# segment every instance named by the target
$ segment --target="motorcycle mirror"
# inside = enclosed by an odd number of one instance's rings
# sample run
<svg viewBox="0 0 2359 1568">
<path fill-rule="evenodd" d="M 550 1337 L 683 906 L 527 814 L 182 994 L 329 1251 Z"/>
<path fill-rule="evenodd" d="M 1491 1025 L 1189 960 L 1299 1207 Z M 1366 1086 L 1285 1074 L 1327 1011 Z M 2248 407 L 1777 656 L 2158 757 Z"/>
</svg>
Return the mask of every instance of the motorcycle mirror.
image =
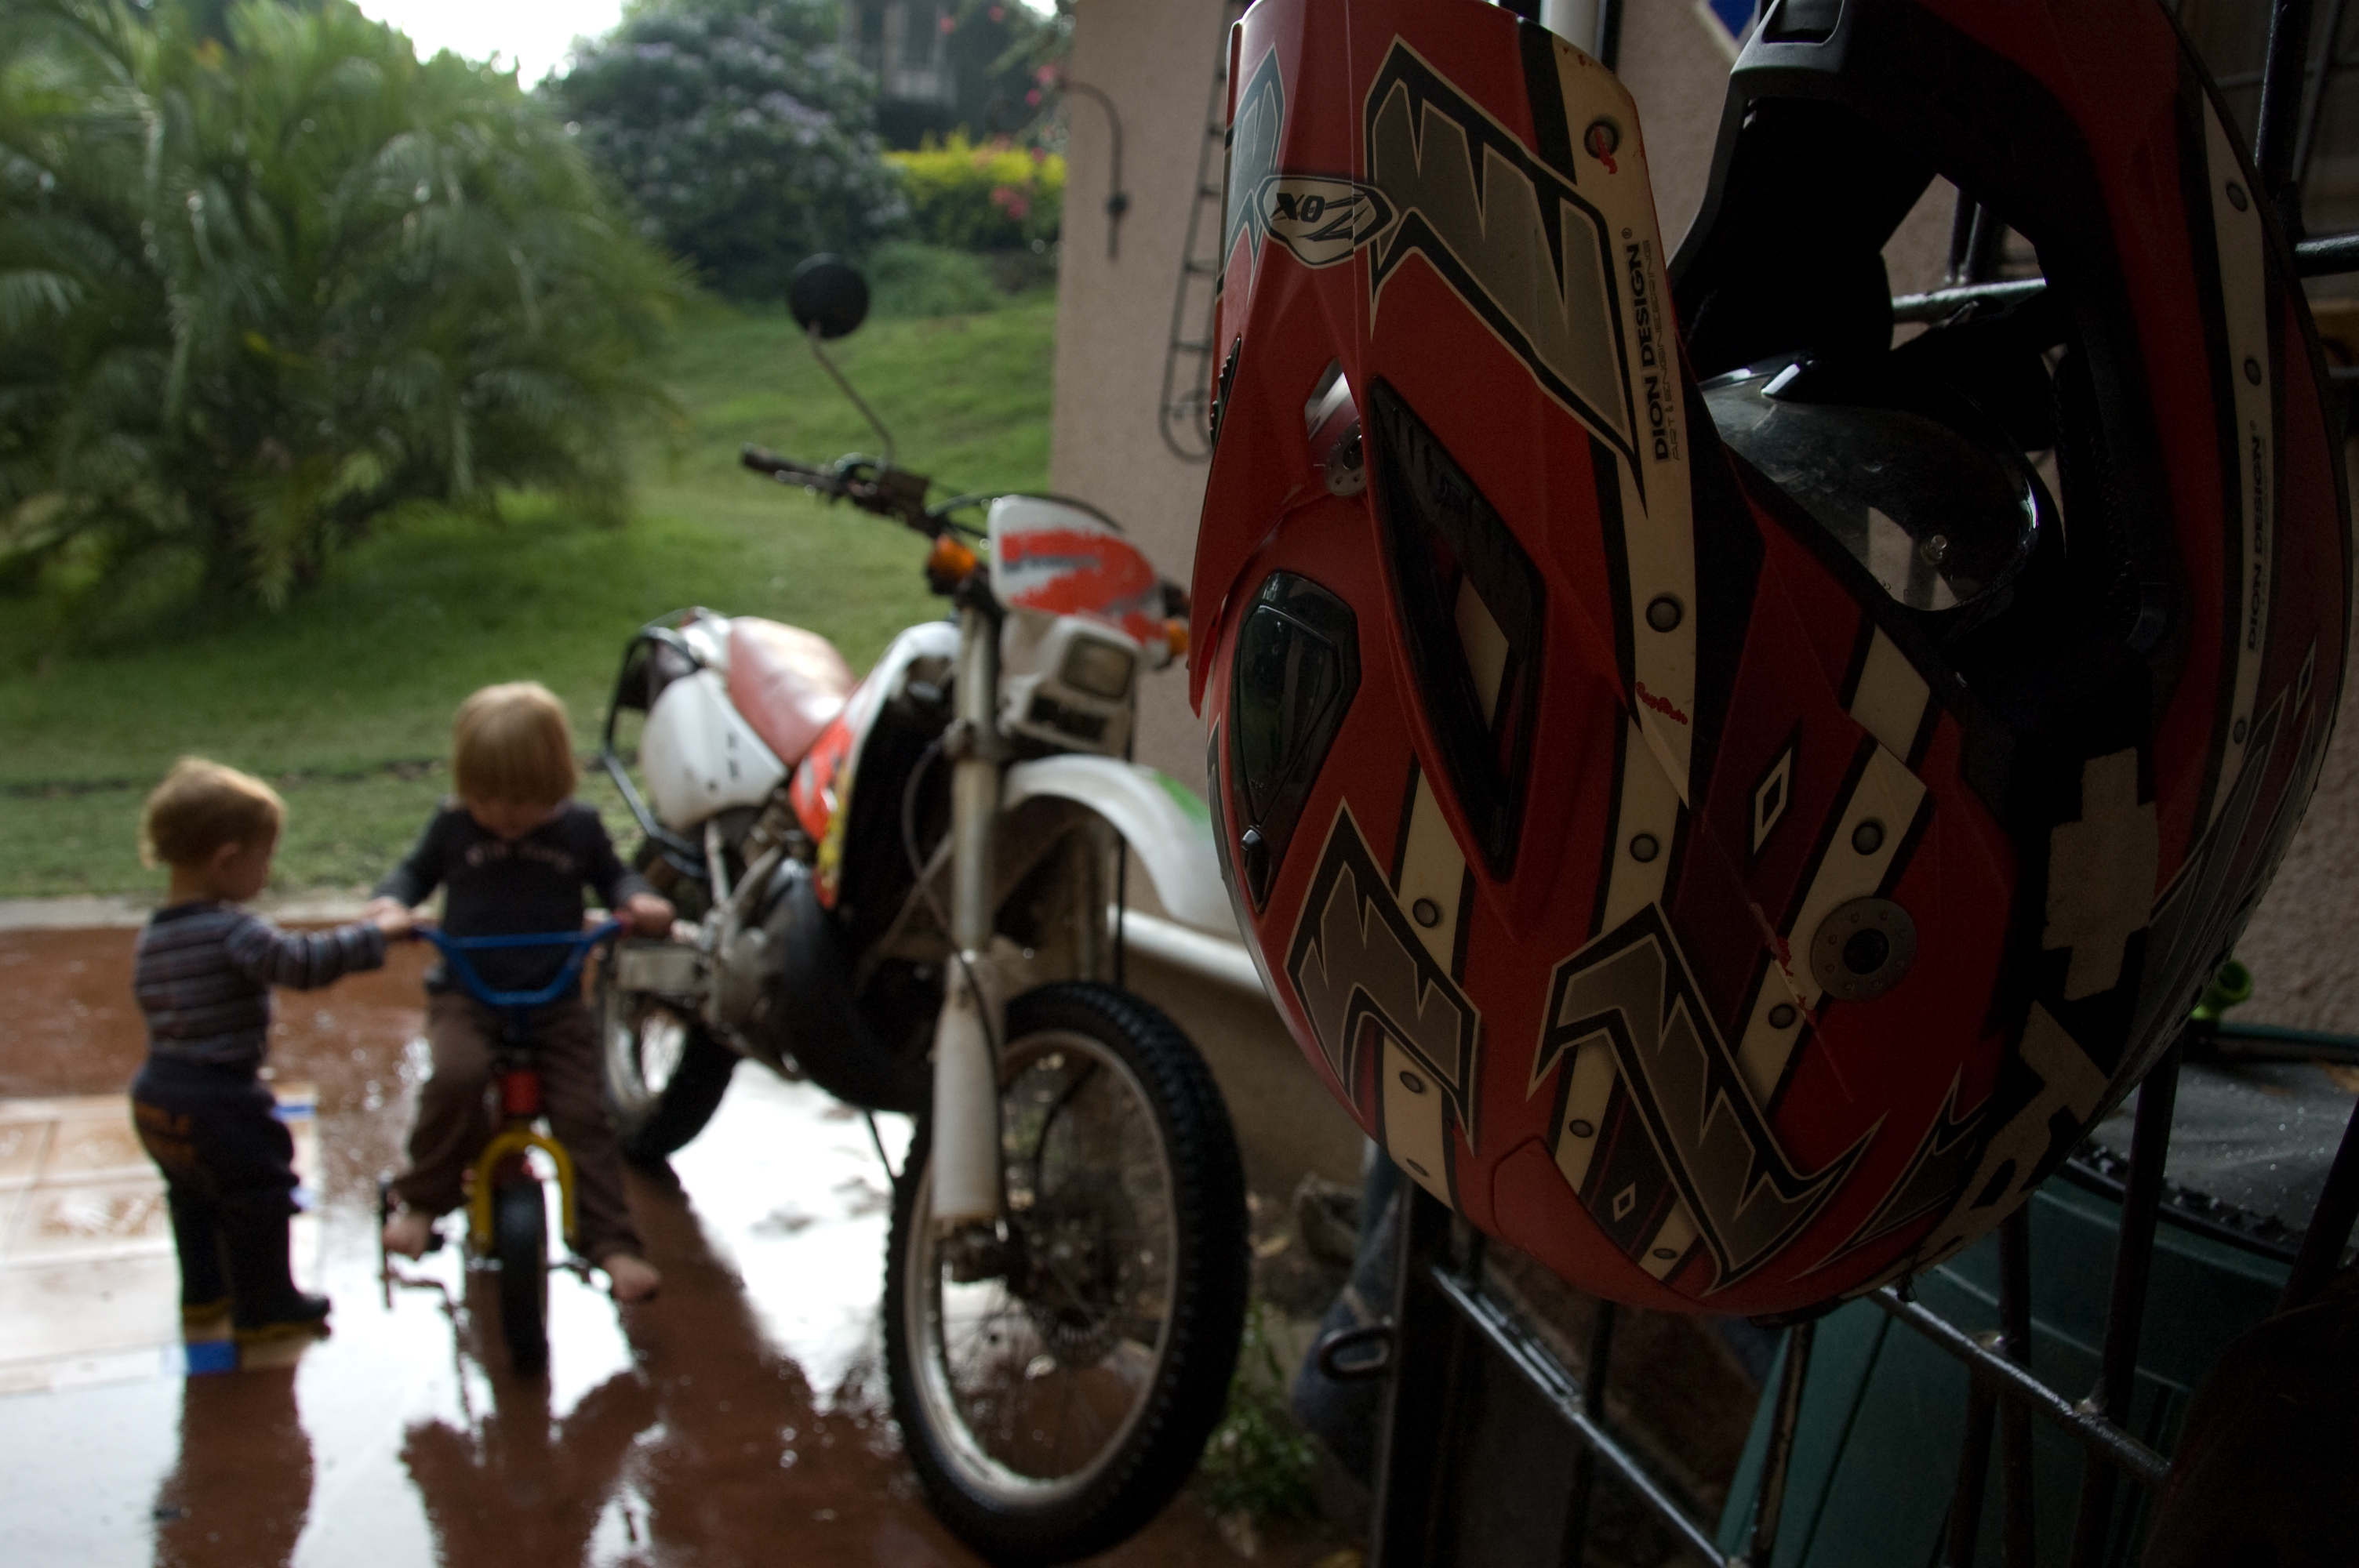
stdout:
<svg viewBox="0 0 2359 1568">
<path fill-rule="evenodd" d="M 802 261 L 791 275 L 788 302 L 794 319 L 806 331 L 826 341 L 847 336 L 863 322 L 869 308 L 869 290 L 864 276 L 854 266 L 835 254 L 822 253 Z"/>
</svg>

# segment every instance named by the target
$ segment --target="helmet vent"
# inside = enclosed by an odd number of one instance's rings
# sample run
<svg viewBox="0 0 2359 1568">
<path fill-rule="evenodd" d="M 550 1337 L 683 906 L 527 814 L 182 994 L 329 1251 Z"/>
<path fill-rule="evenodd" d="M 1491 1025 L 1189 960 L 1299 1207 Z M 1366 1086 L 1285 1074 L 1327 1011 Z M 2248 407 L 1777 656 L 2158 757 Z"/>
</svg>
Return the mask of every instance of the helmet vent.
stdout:
<svg viewBox="0 0 2359 1568">
<path fill-rule="evenodd" d="M 1274 870 L 1282 864 L 1306 800 L 1355 693 L 1359 677 L 1355 615 L 1344 600 L 1310 579 L 1289 572 L 1275 572 L 1256 591 L 1240 632 L 1233 676 L 1230 734 L 1234 785 L 1240 814 L 1241 878 L 1256 909 L 1266 903 Z"/>
<path fill-rule="evenodd" d="M 1388 384 L 1378 380 L 1370 390 L 1380 519 L 1388 543 L 1402 623 L 1423 707 L 1457 800 L 1494 874 L 1507 875 L 1513 864 L 1536 715 L 1545 594 L 1538 573 L 1518 540 L 1441 443 Z"/>
</svg>

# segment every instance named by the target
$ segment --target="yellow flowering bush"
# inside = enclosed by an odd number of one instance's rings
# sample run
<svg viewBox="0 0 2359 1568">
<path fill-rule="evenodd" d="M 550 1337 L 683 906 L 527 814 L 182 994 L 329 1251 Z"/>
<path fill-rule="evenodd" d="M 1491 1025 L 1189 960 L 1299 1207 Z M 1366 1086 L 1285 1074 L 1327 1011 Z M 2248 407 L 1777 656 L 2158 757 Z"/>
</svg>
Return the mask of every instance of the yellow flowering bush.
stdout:
<svg viewBox="0 0 2359 1568">
<path fill-rule="evenodd" d="M 1064 157 L 1038 147 L 1020 146 L 1003 136 L 977 144 L 957 131 L 940 144 L 929 138 L 919 151 L 887 153 L 886 161 L 900 176 L 915 236 L 929 243 L 968 251 L 1008 250 L 1055 238 L 1060 225 L 1066 171 Z"/>
</svg>

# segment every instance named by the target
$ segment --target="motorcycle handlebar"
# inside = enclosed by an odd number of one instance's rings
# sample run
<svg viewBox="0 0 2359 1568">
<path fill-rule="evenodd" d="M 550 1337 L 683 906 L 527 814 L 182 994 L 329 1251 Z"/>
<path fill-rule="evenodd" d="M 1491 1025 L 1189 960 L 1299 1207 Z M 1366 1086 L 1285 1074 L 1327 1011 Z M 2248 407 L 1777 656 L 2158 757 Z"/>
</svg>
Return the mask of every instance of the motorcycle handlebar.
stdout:
<svg viewBox="0 0 2359 1568">
<path fill-rule="evenodd" d="M 942 524 L 928 513 L 924 501 L 931 482 L 923 476 L 895 469 L 875 467 L 864 460 L 847 459 L 832 468 L 815 468 L 748 444 L 741 449 L 741 465 L 768 475 L 782 483 L 797 485 L 809 491 L 848 502 L 864 511 L 893 519 L 931 537 L 941 531 Z"/>
<path fill-rule="evenodd" d="M 741 449 L 741 464 L 747 469 L 766 474 L 784 483 L 789 483 L 839 496 L 848 492 L 844 481 L 838 475 L 798 462 L 748 443 Z"/>
</svg>

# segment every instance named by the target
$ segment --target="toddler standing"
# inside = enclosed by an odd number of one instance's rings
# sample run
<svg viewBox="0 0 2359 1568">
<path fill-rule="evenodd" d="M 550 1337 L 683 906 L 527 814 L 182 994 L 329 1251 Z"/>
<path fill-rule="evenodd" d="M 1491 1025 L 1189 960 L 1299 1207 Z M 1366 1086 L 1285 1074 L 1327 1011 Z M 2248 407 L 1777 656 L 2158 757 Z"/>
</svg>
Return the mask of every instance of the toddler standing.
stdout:
<svg viewBox="0 0 2359 1568">
<path fill-rule="evenodd" d="M 181 1273 L 183 1322 L 193 1324 L 229 1309 L 236 1337 L 245 1341 L 310 1331 L 325 1321 L 331 1301 L 298 1291 L 290 1276 L 288 1221 L 294 1211 L 293 1143 L 259 1075 L 271 1018 L 271 985 L 315 989 L 349 972 L 381 967 L 387 937 L 408 934 L 407 909 L 375 910 L 369 920 L 318 934 L 289 934 L 235 906 L 265 887 L 284 817 L 283 801 L 261 780 L 218 763 L 188 757 L 177 764 L 147 800 L 141 827 L 143 859 L 169 868 L 168 897 L 137 938 L 134 987 L 149 1031 L 149 1054 L 130 1093 L 136 1133 L 166 1179 L 168 1206 Z"/>
<path fill-rule="evenodd" d="M 408 856 L 380 884 L 369 910 L 390 914 L 445 890 L 441 926 L 453 936 L 571 932 L 582 925 L 584 886 L 647 935 L 669 933 L 673 907 L 620 861 L 594 809 L 571 798 L 578 780 L 563 705 L 539 683 L 519 682 L 479 689 L 461 708 L 455 719 L 452 767 L 456 798 L 438 811 Z M 399 1206 L 384 1228 L 386 1249 L 415 1258 L 429 1242 L 433 1219 L 463 1201 L 465 1177 L 495 1129 L 487 1104 L 498 1015 L 438 972 L 430 977 L 427 1032 L 432 1064 L 408 1141 L 409 1167 L 392 1185 Z M 575 1167 L 578 1249 L 606 1272 L 616 1301 L 635 1303 L 656 1293 L 660 1276 L 645 1260 L 624 1195 L 621 1151 L 604 1104 L 600 1043 L 588 1008 L 577 992 L 549 1004 L 531 1019 L 547 1115 Z M 565 962 L 562 949 L 484 950 L 473 959 L 482 981 L 495 990 L 531 990 L 549 982 Z"/>
</svg>

